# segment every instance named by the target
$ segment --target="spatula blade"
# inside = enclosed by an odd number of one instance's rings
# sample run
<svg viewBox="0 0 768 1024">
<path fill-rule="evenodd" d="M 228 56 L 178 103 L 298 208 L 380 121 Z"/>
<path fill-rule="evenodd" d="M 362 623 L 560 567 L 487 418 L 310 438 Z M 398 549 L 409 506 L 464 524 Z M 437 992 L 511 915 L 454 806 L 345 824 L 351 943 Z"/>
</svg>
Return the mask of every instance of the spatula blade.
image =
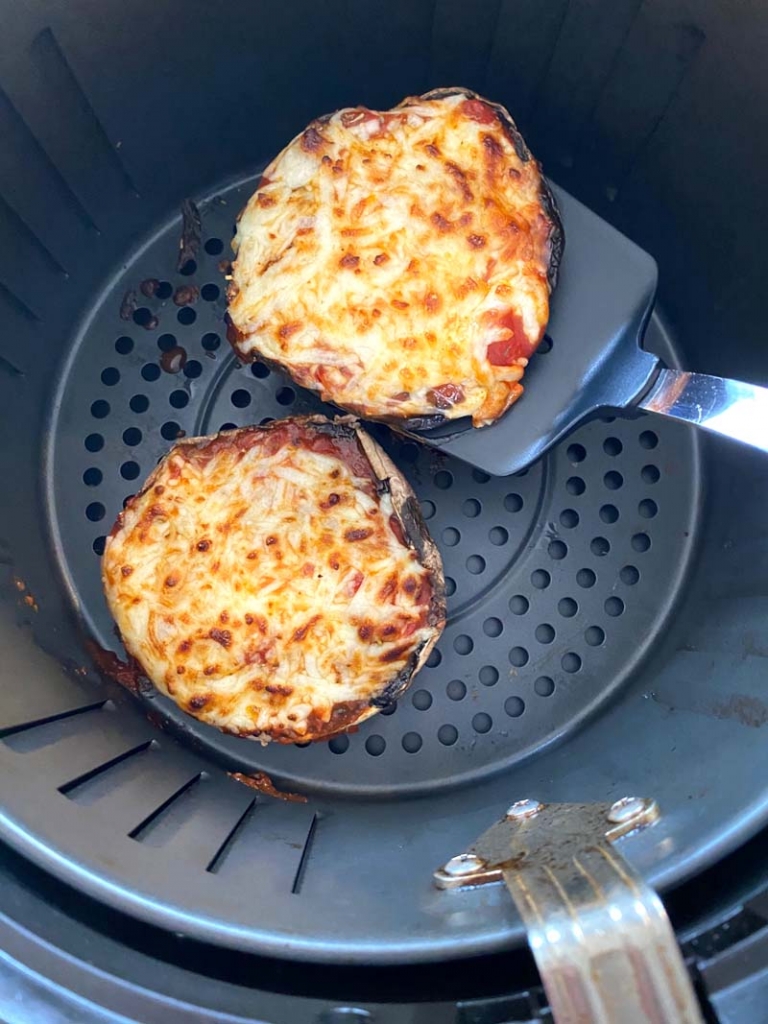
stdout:
<svg viewBox="0 0 768 1024">
<path fill-rule="evenodd" d="M 657 280 L 655 259 L 567 193 L 553 185 L 562 216 L 566 240 L 558 285 L 553 296 L 548 334 L 553 343 L 551 351 L 535 355 L 524 377 L 525 393 L 503 418 L 490 427 L 457 429 L 456 423 L 419 435 L 419 439 L 494 475 L 509 475 L 529 465 L 580 422 L 602 409 L 627 407 L 649 385 L 659 361 L 639 346 L 653 303 Z"/>
</svg>

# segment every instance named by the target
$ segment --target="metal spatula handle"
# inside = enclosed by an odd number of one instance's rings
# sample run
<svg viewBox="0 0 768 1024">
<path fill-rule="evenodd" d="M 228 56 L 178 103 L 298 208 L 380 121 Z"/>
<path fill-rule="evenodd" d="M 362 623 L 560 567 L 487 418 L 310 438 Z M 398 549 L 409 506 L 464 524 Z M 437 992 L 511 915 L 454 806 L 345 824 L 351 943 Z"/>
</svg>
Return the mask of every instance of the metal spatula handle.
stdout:
<svg viewBox="0 0 768 1024">
<path fill-rule="evenodd" d="M 768 452 L 768 388 L 728 379 L 685 371 L 662 369 L 652 389 L 639 403 L 640 408 L 690 423 L 731 438 Z"/>
</svg>

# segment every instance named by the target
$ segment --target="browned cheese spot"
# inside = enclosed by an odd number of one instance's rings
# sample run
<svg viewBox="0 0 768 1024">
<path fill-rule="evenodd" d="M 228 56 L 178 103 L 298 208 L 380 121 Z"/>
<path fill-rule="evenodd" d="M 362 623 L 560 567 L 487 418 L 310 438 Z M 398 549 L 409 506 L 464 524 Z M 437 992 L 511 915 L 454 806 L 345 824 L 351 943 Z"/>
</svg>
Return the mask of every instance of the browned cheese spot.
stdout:
<svg viewBox="0 0 768 1024">
<path fill-rule="evenodd" d="M 437 227 L 440 232 L 445 233 L 453 230 L 453 226 L 449 220 L 445 216 L 438 212 L 432 214 L 431 219 L 432 223 Z"/>
<path fill-rule="evenodd" d="M 410 644 L 405 644 L 393 648 L 380 656 L 379 660 L 383 663 L 388 664 L 399 660 L 410 651 Z"/>
<path fill-rule="evenodd" d="M 314 126 L 309 126 L 302 135 L 301 144 L 301 148 L 306 152 L 316 152 L 326 140 Z"/>
<path fill-rule="evenodd" d="M 374 531 L 370 528 L 352 528 L 345 531 L 344 536 L 345 540 L 352 542 L 363 540 L 371 536 Z"/>
<path fill-rule="evenodd" d="M 208 636 L 213 640 L 225 648 L 229 648 L 232 641 L 232 633 L 228 630 L 221 630 L 217 628 L 212 628 L 209 632 Z"/>
<path fill-rule="evenodd" d="M 503 148 L 496 138 L 491 135 L 485 134 L 482 139 L 483 145 L 486 155 L 493 159 L 497 159 L 503 157 L 504 153 Z"/>
<path fill-rule="evenodd" d="M 284 340 L 289 338 L 296 332 L 301 329 L 302 325 L 301 321 L 293 321 L 282 325 L 278 330 L 278 336 Z"/>
<path fill-rule="evenodd" d="M 463 198 L 466 202 L 470 202 L 474 198 L 473 193 L 468 183 L 467 176 L 465 172 L 453 162 L 446 162 L 446 169 L 461 190 Z"/>
<path fill-rule="evenodd" d="M 291 696 L 294 692 L 293 687 L 281 684 L 269 684 L 264 687 L 265 692 L 274 695 L 280 695 L 286 697 Z"/>
<path fill-rule="evenodd" d="M 308 634 L 309 630 L 314 626 L 321 616 L 319 614 L 314 616 L 303 626 L 298 628 L 293 635 L 293 641 L 300 642 L 304 640 Z"/>
</svg>

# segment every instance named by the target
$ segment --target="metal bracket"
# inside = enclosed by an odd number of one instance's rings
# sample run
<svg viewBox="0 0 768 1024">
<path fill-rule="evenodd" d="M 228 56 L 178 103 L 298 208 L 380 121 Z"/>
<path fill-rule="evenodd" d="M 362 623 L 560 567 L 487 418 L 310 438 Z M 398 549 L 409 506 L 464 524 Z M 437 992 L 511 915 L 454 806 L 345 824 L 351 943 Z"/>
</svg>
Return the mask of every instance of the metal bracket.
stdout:
<svg viewBox="0 0 768 1024">
<path fill-rule="evenodd" d="M 532 800 L 519 801 L 464 853 L 454 857 L 434 873 L 435 884 L 444 890 L 504 881 L 526 926 L 528 938 L 557 1024 L 702 1024 L 702 1016 L 671 926 L 659 897 L 611 845 L 619 837 L 653 823 L 660 815 L 653 800 L 628 797 L 611 804 L 542 804 Z"/>
</svg>

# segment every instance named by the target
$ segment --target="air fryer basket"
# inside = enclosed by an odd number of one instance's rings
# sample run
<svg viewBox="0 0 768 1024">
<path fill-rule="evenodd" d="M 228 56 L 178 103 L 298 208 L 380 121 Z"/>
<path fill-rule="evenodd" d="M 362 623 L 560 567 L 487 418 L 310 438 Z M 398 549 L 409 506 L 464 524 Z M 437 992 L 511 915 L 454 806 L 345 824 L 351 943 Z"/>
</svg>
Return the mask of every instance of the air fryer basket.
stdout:
<svg viewBox="0 0 768 1024">
<path fill-rule="evenodd" d="M 294 958 L 377 963 L 439 959 L 499 949 L 524 941 L 522 927 L 503 891 L 439 893 L 431 885 L 432 868 L 464 847 L 515 799 L 607 801 L 634 791 L 658 799 L 662 821 L 625 844 L 626 855 L 655 885 L 671 887 L 739 844 L 765 824 L 766 707 L 762 695 L 766 465 L 760 454 L 696 437 L 681 425 L 617 418 L 589 423 L 524 475 L 498 480 L 376 430 L 415 488 L 446 562 L 450 621 L 438 650 L 397 707 L 330 743 L 273 749 L 226 737 L 187 718 L 161 697 L 134 698 L 98 676 L 83 638 L 119 651 L 100 591 L 98 555 L 120 505 L 176 437 L 317 408 L 315 401 L 260 364 L 238 367 L 224 339 L 222 274 L 234 218 L 265 161 L 314 115 L 352 102 L 384 107 L 428 86 L 460 82 L 507 103 L 549 174 L 658 257 L 662 287 L 646 343 L 670 362 L 763 382 L 758 288 L 763 266 L 762 194 L 753 174 L 766 140 L 760 103 L 742 109 L 742 92 L 763 89 L 746 57 L 752 35 L 722 7 L 708 11 L 706 29 L 662 2 L 518 4 L 229 4 L 135 2 L 109 8 L 79 0 L 33 6 L 6 21 L 0 55 L 0 409 L 2 419 L 0 549 L 7 576 L 0 628 L 0 835 L 36 862 L 97 898 L 171 930 L 228 946 Z M 202 212 L 199 254 L 177 269 L 181 201 L 190 196 Z M 263 798 L 227 776 L 230 771 L 267 771 L 278 786 L 306 794 L 306 805 Z M 736 38 L 745 60 L 734 83 L 716 70 Z M 539 359 L 567 359 L 556 338 Z"/>
</svg>

